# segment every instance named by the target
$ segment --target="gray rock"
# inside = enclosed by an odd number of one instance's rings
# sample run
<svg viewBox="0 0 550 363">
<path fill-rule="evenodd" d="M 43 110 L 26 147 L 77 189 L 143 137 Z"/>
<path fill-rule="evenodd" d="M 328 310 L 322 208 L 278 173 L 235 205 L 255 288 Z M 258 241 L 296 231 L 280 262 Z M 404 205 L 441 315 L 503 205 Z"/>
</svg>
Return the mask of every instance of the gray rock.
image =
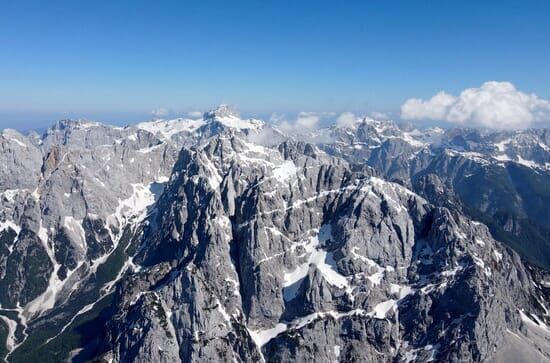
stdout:
<svg viewBox="0 0 550 363">
<path fill-rule="evenodd" d="M 514 346 L 522 357 L 550 358 L 548 301 L 550 296 L 547 270 L 529 264 L 495 237 L 533 261 L 544 262 L 545 225 L 548 215 L 544 186 L 550 185 L 547 166 L 549 138 L 547 130 L 528 130 L 516 133 L 429 129 L 422 131 L 400 128 L 392 122 L 361 119 L 355 125 L 329 128 L 298 136 L 286 134 L 259 120 L 243 120 L 225 104 L 198 120 L 158 120 L 121 128 L 88 121 L 60 121 L 42 136 L 6 130 L 0 135 L 0 291 L 0 316 L 11 327 L 8 333 L 8 361 L 29 361 L 49 357 L 118 362 L 227 361 L 500 361 Z M 72 345 L 74 333 L 82 340 L 78 348 Z"/>
</svg>

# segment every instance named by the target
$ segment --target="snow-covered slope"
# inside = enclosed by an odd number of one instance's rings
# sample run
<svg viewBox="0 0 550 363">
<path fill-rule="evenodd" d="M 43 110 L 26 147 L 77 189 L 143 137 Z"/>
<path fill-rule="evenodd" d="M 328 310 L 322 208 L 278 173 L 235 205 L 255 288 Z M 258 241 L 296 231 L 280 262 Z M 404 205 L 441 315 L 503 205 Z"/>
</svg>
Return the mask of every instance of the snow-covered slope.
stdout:
<svg viewBox="0 0 550 363">
<path fill-rule="evenodd" d="M 190 119 L 185 119 L 177 118 L 179 119 L 167 120 L 158 120 L 147 122 L 143 122 L 136 125 L 136 127 L 140 129 L 145 130 L 155 135 L 163 138 L 169 140 L 175 135 L 179 133 L 190 133 L 195 131 L 206 123 L 203 119 L 194 120 Z"/>
</svg>

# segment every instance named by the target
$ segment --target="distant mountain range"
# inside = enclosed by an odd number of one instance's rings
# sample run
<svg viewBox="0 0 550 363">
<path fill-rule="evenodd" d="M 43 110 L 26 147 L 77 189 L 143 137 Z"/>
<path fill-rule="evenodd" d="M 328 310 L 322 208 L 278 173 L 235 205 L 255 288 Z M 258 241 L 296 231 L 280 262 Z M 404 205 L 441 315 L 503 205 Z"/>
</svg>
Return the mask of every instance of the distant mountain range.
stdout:
<svg viewBox="0 0 550 363">
<path fill-rule="evenodd" d="M 550 131 L 545 129 L 514 131 L 482 131 L 473 129 L 401 128 L 391 121 L 359 118 L 349 126 L 287 132 L 261 120 L 242 119 L 225 104 L 197 119 L 155 120 L 121 128 L 88 121 L 60 120 L 42 135 L 6 130 L 0 133 L 0 356 L 10 362 L 146 362 L 207 361 L 426 362 L 431 361 L 550 362 Z"/>
</svg>

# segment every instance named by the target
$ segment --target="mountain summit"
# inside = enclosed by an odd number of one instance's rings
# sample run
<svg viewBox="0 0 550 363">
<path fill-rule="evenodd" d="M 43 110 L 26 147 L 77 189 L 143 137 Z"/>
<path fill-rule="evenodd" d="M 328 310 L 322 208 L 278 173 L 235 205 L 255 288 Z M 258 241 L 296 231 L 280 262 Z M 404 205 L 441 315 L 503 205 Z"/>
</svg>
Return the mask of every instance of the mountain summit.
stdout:
<svg viewBox="0 0 550 363">
<path fill-rule="evenodd" d="M 237 111 L 233 109 L 233 108 L 226 104 L 220 104 L 217 108 L 204 113 L 203 117 L 205 121 L 206 120 L 213 120 L 219 118 L 235 118 L 239 119 L 241 117 L 240 116 Z"/>
</svg>

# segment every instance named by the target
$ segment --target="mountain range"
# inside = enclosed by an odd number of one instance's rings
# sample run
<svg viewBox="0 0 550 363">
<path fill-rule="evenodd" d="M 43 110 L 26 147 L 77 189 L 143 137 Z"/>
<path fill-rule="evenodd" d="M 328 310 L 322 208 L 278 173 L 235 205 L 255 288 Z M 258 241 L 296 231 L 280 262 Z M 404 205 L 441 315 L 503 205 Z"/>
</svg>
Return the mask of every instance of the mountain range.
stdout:
<svg viewBox="0 0 550 363">
<path fill-rule="evenodd" d="M 428 128 L 422 129 L 362 116 L 349 125 L 291 132 L 268 122 L 242 118 L 225 104 L 197 119 L 156 120 L 123 127 L 79 120 L 61 120 L 42 134 L 5 130 L 0 133 L 0 357 L 9 362 L 164 362 L 188 361 L 450 362 L 548 362 L 550 356 L 550 130 L 544 129 L 509 131 Z"/>
</svg>

